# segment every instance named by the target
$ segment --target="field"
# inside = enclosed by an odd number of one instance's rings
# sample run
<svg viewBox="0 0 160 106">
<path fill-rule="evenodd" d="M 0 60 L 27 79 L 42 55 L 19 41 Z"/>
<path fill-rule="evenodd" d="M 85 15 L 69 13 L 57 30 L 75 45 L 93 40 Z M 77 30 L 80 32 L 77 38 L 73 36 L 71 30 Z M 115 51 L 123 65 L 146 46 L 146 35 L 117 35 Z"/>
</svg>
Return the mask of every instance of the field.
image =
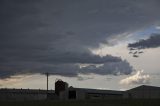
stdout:
<svg viewBox="0 0 160 106">
<path fill-rule="evenodd" d="M 73 100 L 67 101 L 46 101 L 48 100 L 44 101 L 2 101 L 0 102 L 0 106 L 160 106 L 160 99 L 133 99 L 135 100 L 124 99 L 120 100 L 120 99 L 118 100 L 89 100 L 77 101 Z"/>
</svg>

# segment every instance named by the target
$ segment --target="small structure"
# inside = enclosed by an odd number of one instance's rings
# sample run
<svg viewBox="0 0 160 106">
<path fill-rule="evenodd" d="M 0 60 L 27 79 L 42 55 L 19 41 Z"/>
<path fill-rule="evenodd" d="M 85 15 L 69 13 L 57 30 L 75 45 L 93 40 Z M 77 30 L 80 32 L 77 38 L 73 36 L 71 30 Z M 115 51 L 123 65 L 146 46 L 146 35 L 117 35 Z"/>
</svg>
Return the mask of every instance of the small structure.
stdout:
<svg viewBox="0 0 160 106">
<path fill-rule="evenodd" d="M 65 91 L 68 89 L 68 83 L 65 82 L 59 79 L 57 81 L 56 79 L 55 86 L 55 94 L 59 96 L 60 94 L 60 92 Z"/>
</svg>

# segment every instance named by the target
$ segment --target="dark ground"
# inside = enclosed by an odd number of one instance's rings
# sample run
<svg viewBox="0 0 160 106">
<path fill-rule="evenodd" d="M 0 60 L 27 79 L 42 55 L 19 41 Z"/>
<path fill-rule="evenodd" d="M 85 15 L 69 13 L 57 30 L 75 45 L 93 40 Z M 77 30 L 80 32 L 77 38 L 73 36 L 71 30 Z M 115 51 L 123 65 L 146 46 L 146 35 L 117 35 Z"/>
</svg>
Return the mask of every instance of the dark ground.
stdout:
<svg viewBox="0 0 160 106">
<path fill-rule="evenodd" d="M 49 100 L 45 101 L 0 101 L 0 106 L 160 106 L 160 99 L 133 99 L 135 100 L 124 99 L 120 100 L 121 99 L 117 100 L 89 100 L 77 101 L 73 100 L 67 101 L 50 101 L 52 100 L 48 101 Z"/>
</svg>

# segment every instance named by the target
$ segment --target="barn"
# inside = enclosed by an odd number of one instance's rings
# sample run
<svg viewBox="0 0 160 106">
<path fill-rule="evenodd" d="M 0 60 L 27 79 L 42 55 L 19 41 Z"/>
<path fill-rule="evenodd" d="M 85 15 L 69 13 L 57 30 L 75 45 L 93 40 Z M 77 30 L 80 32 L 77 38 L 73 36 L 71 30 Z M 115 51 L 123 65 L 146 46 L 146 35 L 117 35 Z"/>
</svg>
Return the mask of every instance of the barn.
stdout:
<svg viewBox="0 0 160 106">
<path fill-rule="evenodd" d="M 135 88 L 128 90 L 125 92 L 125 98 L 130 98 L 133 99 L 131 98 L 142 99 L 153 99 L 160 98 L 160 87 L 151 86 L 145 85 L 141 85 L 143 86 L 139 86 Z"/>
<path fill-rule="evenodd" d="M 57 92 L 57 94 L 59 98 L 59 99 L 64 100 L 71 100 L 69 99 L 76 100 L 92 99 L 114 99 L 112 98 L 116 99 L 123 98 L 124 91 L 119 91 L 107 90 L 93 89 L 79 88 L 75 88 L 71 86 L 69 88 L 67 83 L 62 81 L 63 80 L 57 80 L 55 84 L 55 92 Z"/>
<path fill-rule="evenodd" d="M 91 89 L 81 88 L 77 88 L 70 87 L 69 86 L 68 91 L 65 91 L 61 92 L 60 99 L 64 99 L 68 100 L 69 99 L 75 100 L 79 100 L 94 99 L 118 99 L 123 98 L 123 95 L 124 91 L 117 91 L 107 90 Z"/>
</svg>

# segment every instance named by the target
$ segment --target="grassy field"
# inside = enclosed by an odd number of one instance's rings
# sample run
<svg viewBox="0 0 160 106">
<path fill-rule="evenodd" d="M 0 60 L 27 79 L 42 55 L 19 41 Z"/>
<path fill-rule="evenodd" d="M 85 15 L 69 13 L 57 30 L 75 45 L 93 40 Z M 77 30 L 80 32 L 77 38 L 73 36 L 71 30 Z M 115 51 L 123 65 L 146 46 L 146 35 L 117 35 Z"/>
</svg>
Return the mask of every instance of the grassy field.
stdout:
<svg viewBox="0 0 160 106">
<path fill-rule="evenodd" d="M 146 100 L 142 99 L 136 99 L 132 100 L 124 99 L 122 100 L 91 100 L 75 101 L 76 100 L 68 101 L 2 101 L 0 102 L 0 106 L 160 106 L 160 99 L 144 99 Z"/>
</svg>

